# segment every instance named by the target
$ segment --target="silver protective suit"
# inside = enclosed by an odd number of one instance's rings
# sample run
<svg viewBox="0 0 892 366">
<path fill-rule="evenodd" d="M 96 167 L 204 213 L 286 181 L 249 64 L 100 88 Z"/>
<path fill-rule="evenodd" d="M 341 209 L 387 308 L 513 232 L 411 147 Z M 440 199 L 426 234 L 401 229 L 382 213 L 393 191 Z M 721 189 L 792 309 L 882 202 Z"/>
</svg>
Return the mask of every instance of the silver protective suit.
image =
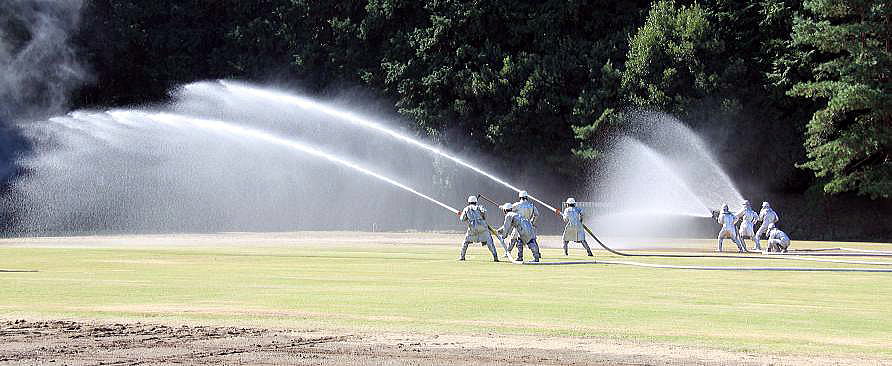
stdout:
<svg viewBox="0 0 892 366">
<path fill-rule="evenodd" d="M 463 243 L 460 256 L 460 260 L 464 260 L 468 246 L 474 242 L 480 242 L 485 244 L 492 254 L 495 261 L 498 261 L 498 256 L 487 224 L 485 220 L 485 209 L 481 206 L 474 204 L 470 204 L 461 211 L 460 220 L 466 223 L 468 227 L 465 239 Z"/>
<path fill-rule="evenodd" d="M 778 214 L 770 207 L 762 208 L 759 214 L 759 220 L 761 223 L 759 228 L 755 235 L 754 240 L 757 248 L 760 248 L 760 240 L 763 236 L 767 236 L 769 230 L 772 226 L 776 225 L 779 220 Z"/>
<path fill-rule="evenodd" d="M 726 211 L 721 213 L 720 213 L 716 220 L 722 227 L 718 235 L 718 251 L 722 251 L 723 247 L 723 239 L 730 239 L 737 245 L 740 252 L 744 252 L 745 249 L 736 234 L 735 225 L 735 215 Z"/>
<path fill-rule="evenodd" d="M 593 256 L 593 255 L 585 237 L 585 231 L 583 225 L 584 214 L 582 209 L 572 206 L 567 206 L 562 213 L 562 219 L 565 223 L 565 226 L 562 237 L 563 241 L 563 246 L 565 255 L 568 255 L 568 246 L 569 242 L 580 242 L 589 256 Z"/>
<path fill-rule="evenodd" d="M 746 206 L 734 216 L 739 223 L 738 232 L 739 236 L 738 237 L 741 243 L 745 244 L 744 239 L 747 238 L 755 242 L 755 250 L 761 250 L 758 240 L 755 239 L 754 225 L 759 220 L 759 216 L 750 206 Z"/>
<path fill-rule="evenodd" d="M 517 245 L 517 261 L 523 261 L 523 248 L 526 244 L 533 253 L 534 261 L 538 261 L 541 256 L 536 239 L 536 234 L 531 222 L 523 216 L 512 211 L 506 213 L 503 225 L 497 230 L 500 235 L 504 237 L 513 231 L 517 231 L 520 241 Z"/>
<path fill-rule="evenodd" d="M 533 203 L 526 199 L 522 199 L 512 204 L 512 210 L 530 221 L 533 226 L 533 230 L 535 231 L 535 225 L 540 213 Z M 520 239 L 517 230 L 513 230 L 510 237 L 510 243 L 508 247 L 508 251 L 512 250 L 519 241 Z"/>
<path fill-rule="evenodd" d="M 565 223 L 565 227 L 563 233 L 563 240 L 566 241 L 579 241 L 577 242 L 585 241 L 585 233 L 582 226 L 583 218 L 583 213 L 582 209 L 574 207 L 566 207 L 562 214 L 562 218 Z"/>
<path fill-rule="evenodd" d="M 790 239 L 786 233 L 778 229 L 774 229 L 769 232 L 768 241 L 768 252 L 787 252 L 790 244 Z"/>
</svg>

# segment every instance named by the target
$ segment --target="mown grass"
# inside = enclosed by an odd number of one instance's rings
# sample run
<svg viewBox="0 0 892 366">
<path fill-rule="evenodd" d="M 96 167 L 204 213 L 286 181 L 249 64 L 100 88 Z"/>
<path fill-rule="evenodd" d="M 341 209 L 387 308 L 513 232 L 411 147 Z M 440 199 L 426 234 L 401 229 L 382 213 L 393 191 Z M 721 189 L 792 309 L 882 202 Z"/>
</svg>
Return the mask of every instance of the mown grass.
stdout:
<svg viewBox="0 0 892 366">
<path fill-rule="evenodd" d="M 268 247 L 126 247 L 102 248 L 0 247 L 0 269 L 37 269 L 37 273 L 0 273 L 0 317 L 89 318 L 285 327 L 322 327 L 327 329 L 590 336 L 679 343 L 735 350 L 792 353 L 852 353 L 892 357 L 892 273 L 733 272 L 653 269 L 602 265 L 528 266 L 489 262 L 484 248 L 473 247 L 468 262 L 456 262 L 457 248 L 433 245 L 287 246 Z M 718 259 L 636 259 L 640 262 L 715 265 L 843 266 L 823 263 Z M 545 249 L 546 259 L 563 257 L 558 250 Z M 600 252 L 597 258 L 617 259 Z"/>
</svg>

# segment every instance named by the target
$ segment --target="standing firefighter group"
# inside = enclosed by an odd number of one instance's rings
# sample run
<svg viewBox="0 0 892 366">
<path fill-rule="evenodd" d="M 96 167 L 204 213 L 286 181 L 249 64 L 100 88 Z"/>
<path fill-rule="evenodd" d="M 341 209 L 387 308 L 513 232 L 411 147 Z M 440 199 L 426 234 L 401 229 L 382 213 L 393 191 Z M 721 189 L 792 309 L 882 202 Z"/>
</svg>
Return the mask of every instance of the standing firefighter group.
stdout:
<svg viewBox="0 0 892 366">
<path fill-rule="evenodd" d="M 499 257 L 492 238 L 492 234 L 496 234 L 501 244 L 506 239 L 510 238 L 510 245 L 504 247 L 506 258 L 510 251 L 517 247 L 517 261 L 523 261 L 524 246 L 532 252 L 533 262 L 539 262 L 541 256 L 538 245 L 535 224 L 539 217 L 539 211 L 529 199 L 527 191 L 520 191 L 518 197 L 518 202 L 513 203 L 506 203 L 500 206 L 504 216 L 503 225 L 496 230 L 486 223 L 486 211 L 484 207 L 478 204 L 478 197 L 474 196 L 468 197 L 468 204 L 459 214 L 460 220 L 468 226 L 467 233 L 463 243 L 459 260 L 465 260 L 467 248 L 472 243 L 482 243 L 490 250 L 494 261 L 499 262 Z M 569 242 L 580 242 L 589 256 L 594 256 L 585 238 L 585 232 L 583 226 L 583 211 L 576 207 L 575 198 L 568 198 L 563 211 L 554 212 L 561 216 L 565 224 L 563 239 L 564 254 L 568 256 L 568 248 Z"/>
<path fill-rule="evenodd" d="M 727 204 L 723 205 L 721 212 L 714 212 L 713 216 L 721 226 L 718 236 L 718 246 L 717 251 L 722 251 L 723 239 L 730 239 L 737 245 L 739 252 L 748 252 L 744 239 L 749 239 L 754 242 L 756 251 L 762 251 L 760 240 L 767 237 L 768 241 L 767 252 L 787 252 L 790 244 L 790 240 L 787 234 L 779 229 L 777 225 L 779 218 L 778 214 L 771 208 L 769 202 L 763 202 L 761 211 L 757 214 L 752 208 L 749 201 L 745 200 L 741 211 L 736 214 L 731 213 Z M 758 231 L 754 231 L 754 226 L 761 221 Z"/>
</svg>

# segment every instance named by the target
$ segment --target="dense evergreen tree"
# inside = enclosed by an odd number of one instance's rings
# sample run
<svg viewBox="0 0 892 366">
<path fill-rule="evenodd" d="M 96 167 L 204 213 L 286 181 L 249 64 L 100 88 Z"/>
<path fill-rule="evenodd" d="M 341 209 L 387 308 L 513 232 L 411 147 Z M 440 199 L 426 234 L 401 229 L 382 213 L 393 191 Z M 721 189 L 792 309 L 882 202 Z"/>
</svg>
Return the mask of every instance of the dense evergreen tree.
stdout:
<svg viewBox="0 0 892 366">
<path fill-rule="evenodd" d="M 845 1 L 809 0 L 804 3 L 806 12 L 795 20 L 792 41 L 805 55 L 801 57 L 814 63 L 811 79 L 792 86 L 789 94 L 818 100 L 824 103 L 808 123 L 806 146 L 809 160 L 801 165 L 815 172 L 816 176 L 828 179 L 823 190 L 830 193 L 853 191 L 876 198 L 889 198 L 892 194 L 892 5 L 887 1 Z"/>
</svg>

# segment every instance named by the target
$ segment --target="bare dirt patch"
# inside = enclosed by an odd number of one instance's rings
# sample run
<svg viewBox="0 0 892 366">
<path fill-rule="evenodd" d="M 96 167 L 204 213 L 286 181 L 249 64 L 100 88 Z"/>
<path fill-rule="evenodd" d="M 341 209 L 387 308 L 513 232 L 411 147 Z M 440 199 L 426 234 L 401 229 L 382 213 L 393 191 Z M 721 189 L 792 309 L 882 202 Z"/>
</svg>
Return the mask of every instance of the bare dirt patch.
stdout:
<svg viewBox="0 0 892 366">
<path fill-rule="evenodd" d="M 340 333 L 322 330 L 293 330 L 183 325 L 178 326 L 138 323 L 107 323 L 64 321 L 36 321 L 17 320 L 0 322 L 0 364 L 16 365 L 35 364 L 104 365 L 177 364 L 331 365 L 530 365 L 534 364 L 635 365 L 715 365 L 722 364 L 763 365 L 767 364 L 784 365 L 884 364 L 889 361 L 861 358 L 792 357 L 741 353 L 651 343 L 647 344 L 600 339 L 571 337 L 536 337 L 530 336 L 374 333 Z"/>
</svg>

